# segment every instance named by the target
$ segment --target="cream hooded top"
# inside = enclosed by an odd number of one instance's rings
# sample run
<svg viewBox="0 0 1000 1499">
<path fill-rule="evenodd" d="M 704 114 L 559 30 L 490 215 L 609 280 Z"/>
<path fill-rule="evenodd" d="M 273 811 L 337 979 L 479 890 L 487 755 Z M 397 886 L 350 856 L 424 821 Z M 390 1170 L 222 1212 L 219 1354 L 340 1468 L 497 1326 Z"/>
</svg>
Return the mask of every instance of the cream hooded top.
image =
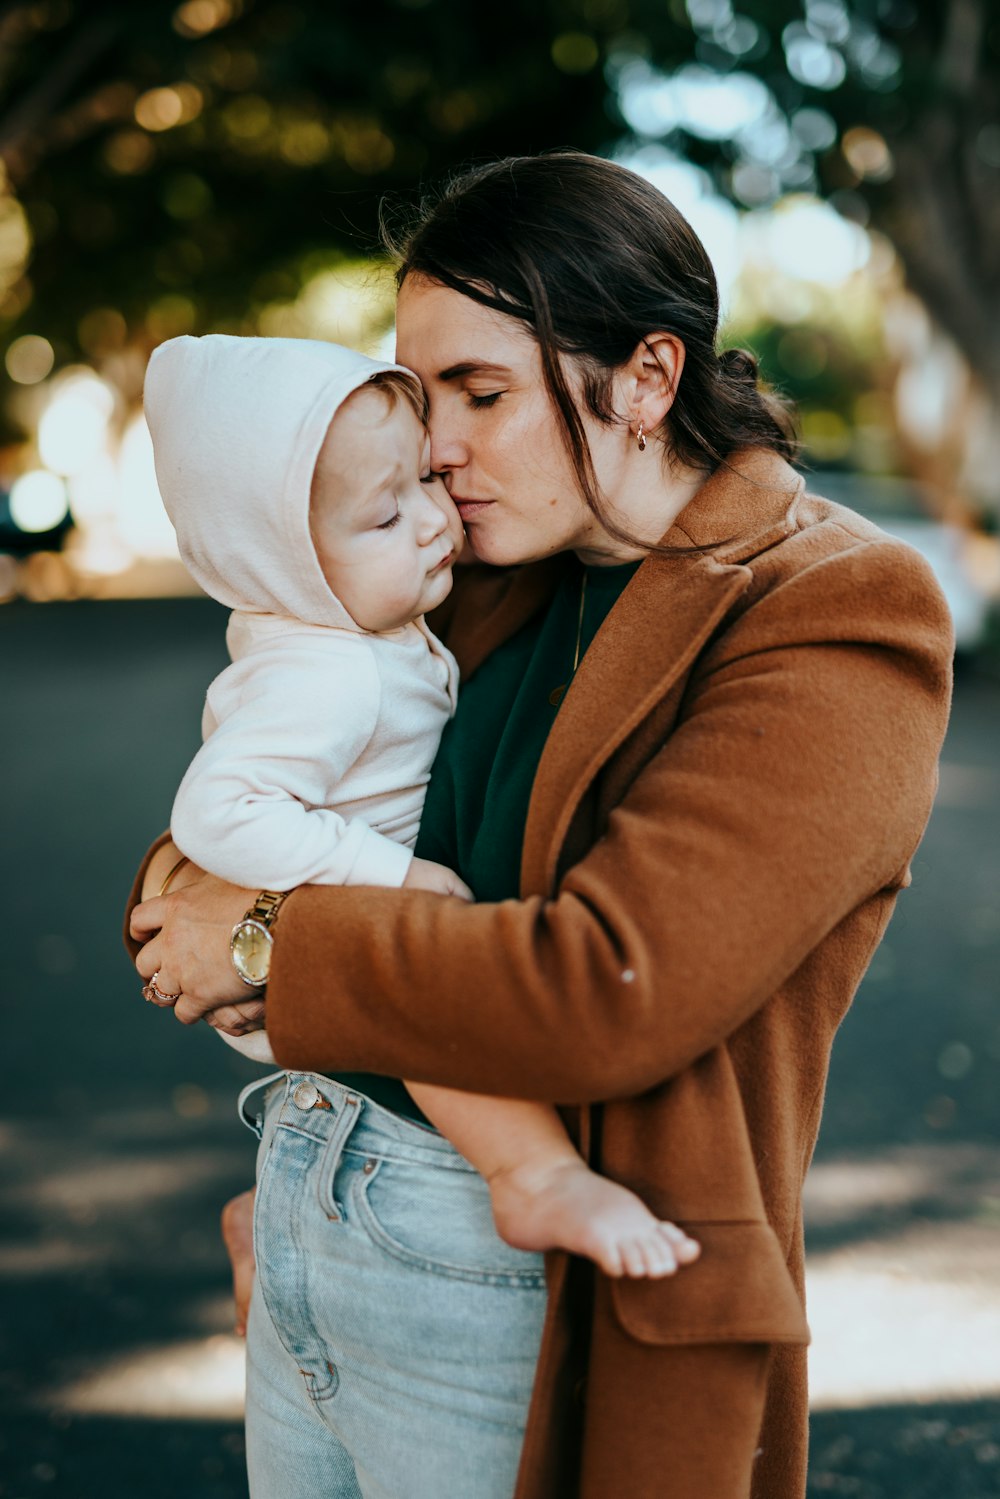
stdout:
<svg viewBox="0 0 1000 1499">
<path fill-rule="evenodd" d="M 209 686 L 202 724 L 204 742 L 181 783 L 170 820 L 174 842 L 194 862 L 232 883 L 283 890 L 305 883 L 401 885 L 409 868 L 430 770 L 442 729 L 456 707 L 457 669 L 454 658 L 420 620 L 380 634 L 362 631 L 332 592 L 318 562 L 309 532 L 309 495 L 314 466 L 331 420 L 347 396 L 381 370 L 401 369 L 319 341 L 213 336 L 170 339 L 153 353 L 145 380 L 145 410 L 153 441 L 158 484 L 186 565 L 204 591 L 233 609 L 226 637 L 232 664 Z"/>
</svg>

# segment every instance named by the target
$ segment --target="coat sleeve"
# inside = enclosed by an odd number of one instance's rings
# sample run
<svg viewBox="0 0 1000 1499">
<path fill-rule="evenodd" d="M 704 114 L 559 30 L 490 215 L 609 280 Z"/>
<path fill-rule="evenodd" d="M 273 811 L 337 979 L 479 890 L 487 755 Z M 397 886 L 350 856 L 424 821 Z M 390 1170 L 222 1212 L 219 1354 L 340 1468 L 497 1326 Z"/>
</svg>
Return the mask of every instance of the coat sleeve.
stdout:
<svg viewBox="0 0 1000 1499">
<path fill-rule="evenodd" d="M 343 776 L 362 758 L 377 728 L 380 702 L 379 672 L 367 649 L 320 649 L 286 643 L 253 653 L 230 666 L 209 688 L 209 715 L 217 725 L 193 760 L 179 788 L 171 817 L 171 832 L 179 850 L 209 872 L 237 884 L 287 889 L 303 884 L 403 884 L 413 852 L 357 818 L 346 818 L 333 809 Z"/>
<path fill-rule="evenodd" d="M 420 892 L 300 890 L 291 895 L 280 920 L 268 993 L 268 1030 L 280 1064 L 320 1070 L 361 1069 L 478 1091 L 572 1103 L 635 1095 L 682 1070 L 741 1026 L 849 913 L 879 890 L 899 887 L 929 815 L 948 706 L 951 633 L 945 603 L 920 557 L 899 544 L 863 542 L 812 564 L 759 598 L 706 651 L 690 681 L 680 722 L 635 781 L 594 848 L 564 875 L 554 896 L 472 905 Z"/>
</svg>

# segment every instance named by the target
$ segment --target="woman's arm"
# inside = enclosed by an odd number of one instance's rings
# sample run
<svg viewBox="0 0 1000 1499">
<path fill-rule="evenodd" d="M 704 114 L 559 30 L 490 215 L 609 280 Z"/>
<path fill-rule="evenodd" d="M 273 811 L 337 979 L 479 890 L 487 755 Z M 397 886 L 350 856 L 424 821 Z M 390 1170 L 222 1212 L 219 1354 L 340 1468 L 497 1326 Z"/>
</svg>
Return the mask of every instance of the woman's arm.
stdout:
<svg viewBox="0 0 1000 1499">
<path fill-rule="evenodd" d="M 134 958 L 137 951 L 129 933 L 129 914 L 137 903 L 150 897 L 158 892 L 170 868 L 180 856 L 179 850 L 174 849 L 168 829 L 157 837 L 146 852 L 135 875 L 126 905 L 124 937 L 126 946 Z"/>
<path fill-rule="evenodd" d="M 147 852 L 136 875 L 126 908 L 124 941 L 142 979 L 148 980 L 158 973 L 158 986 L 167 994 L 174 992 L 157 925 L 150 923 L 141 926 L 138 935 L 132 932 L 132 918 L 142 901 L 146 912 L 153 909 L 162 913 L 169 909 L 170 896 L 160 896 L 163 885 L 169 878 L 169 888 L 173 895 L 188 889 L 201 907 L 214 902 L 223 915 L 239 908 L 237 913 L 228 924 L 224 947 L 219 945 L 219 974 L 225 994 L 220 991 L 219 1006 L 193 1019 L 204 1018 L 212 1027 L 236 1036 L 264 1026 L 264 1003 L 261 997 L 249 997 L 251 993 L 236 976 L 230 963 L 224 967 L 224 960 L 228 958 L 228 933 L 248 908 L 252 898 L 247 890 L 214 880 L 190 861 L 184 861 L 168 832 L 161 835 Z M 233 1003 L 224 1002 L 230 991 Z M 170 1002 L 164 1002 L 160 1007 L 170 1007 Z"/>
<path fill-rule="evenodd" d="M 946 609 L 923 563 L 907 548 L 880 542 L 830 556 L 762 598 L 717 643 L 689 688 L 684 720 L 635 782 L 594 849 L 565 875 L 555 897 L 472 906 L 390 891 L 298 891 L 286 905 L 269 988 L 269 1031 L 276 1056 L 284 1065 L 369 1070 L 468 1089 L 573 1103 L 635 1094 L 678 1072 L 739 1028 L 849 913 L 880 890 L 899 887 L 929 815 L 949 701 L 951 634 Z"/>
<path fill-rule="evenodd" d="M 138 899 L 146 900 L 159 895 L 164 884 L 173 870 L 177 870 L 170 882 L 170 889 L 178 889 L 195 881 L 202 872 L 189 863 L 177 868 L 182 856 L 167 833 L 154 844 L 144 860 L 140 871 L 141 887 Z"/>
<path fill-rule="evenodd" d="M 606 835 L 564 878 L 555 896 L 472 906 L 406 891 L 306 887 L 290 896 L 281 914 L 268 993 L 268 1027 L 276 1057 L 286 1066 L 367 1070 L 478 1091 L 569 1102 L 633 1095 L 681 1070 L 742 1025 L 846 915 L 879 890 L 899 886 L 929 814 L 948 705 L 950 634 L 945 609 L 920 560 L 906 548 L 878 542 L 830 556 L 763 597 L 713 646 L 690 685 L 683 721 L 613 813 Z M 193 968 L 186 992 L 210 987 Z"/>
</svg>

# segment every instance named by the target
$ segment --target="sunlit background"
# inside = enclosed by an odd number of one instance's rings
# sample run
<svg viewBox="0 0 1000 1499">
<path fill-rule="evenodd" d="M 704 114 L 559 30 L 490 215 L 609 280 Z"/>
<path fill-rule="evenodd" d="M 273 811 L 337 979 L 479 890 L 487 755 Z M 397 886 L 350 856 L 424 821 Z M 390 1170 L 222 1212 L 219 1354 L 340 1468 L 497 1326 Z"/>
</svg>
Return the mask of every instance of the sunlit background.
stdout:
<svg viewBox="0 0 1000 1499">
<path fill-rule="evenodd" d="M 208 1038 L 159 1032 L 158 1081 L 148 1058 L 149 1017 L 124 1008 L 128 970 L 92 953 L 95 907 L 107 936 L 124 894 L 128 861 L 165 817 L 176 776 L 194 745 L 197 698 L 221 660 L 221 624 L 184 572 L 157 490 L 140 392 L 150 350 L 170 335 L 216 331 L 330 338 L 368 352 L 392 350 L 393 277 L 378 248 L 379 212 L 400 213 L 425 185 L 468 162 L 565 145 L 608 155 L 648 177 L 674 201 L 705 240 L 723 293 L 724 342 L 753 348 L 767 382 L 798 403 L 809 483 L 918 547 L 937 572 L 954 616 L 963 672 L 928 849 L 839 1042 L 824 1134 L 809 1186 L 811 1362 L 816 1444 L 809 1491 L 878 1499 L 974 1499 L 1000 1490 L 1000 1190 L 996 1099 L 1000 1094 L 1000 139 L 1000 16 L 989 0 L 516 0 L 494 8 L 453 0 L 374 0 L 362 6 L 299 0 L 190 0 L 129 6 L 80 0 L 16 0 L 0 9 L 0 592 L 12 670 L 18 799 L 51 809 L 50 828 L 27 816 L 17 852 L 38 878 L 16 883 L 7 921 L 25 940 L 18 1013 L 66 1034 L 67 1076 L 40 1084 L 27 1071 L 0 1141 L 11 1174 L 0 1272 L 34 1382 L 0 1372 L 21 1403 L 12 1436 L 0 1435 L 0 1494 L 93 1492 L 82 1422 L 95 1452 L 135 1449 L 145 1491 L 238 1496 L 242 1346 L 231 1337 L 214 1215 L 222 1194 L 245 1183 L 251 1157 L 228 1112 L 238 1062 L 218 1059 Z M 108 1053 L 67 1006 L 99 992 L 123 1051 Z M 39 1296 L 59 1307 L 62 1346 L 49 1356 L 37 1338 Z M 147 1471 L 148 1441 L 162 1458 L 162 1475 Z M 45 756 L 62 748 L 57 789 Z M 52 1112 L 48 1134 L 33 1113 L 42 1101 Z M 104 1113 L 86 1079 L 101 1076 Z M 157 1281 L 140 1292 L 139 1264 Z"/>
<path fill-rule="evenodd" d="M 158 498 L 140 402 L 144 362 L 159 339 L 183 332 L 222 331 L 330 337 L 365 350 L 391 346 L 391 282 L 376 252 L 375 214 L 382 189 L 399 195 L 470 156 L 565 143 L 610 153 L 660 185 L 697 227 L 714 261 L 724 298 L 726 341 L 752 346 L 770 383 L 800 402 L 805 461 L 818 486 L 882 520 L 925 550 L 946 586 L 964 649 L 984 644 L 999 591 L 1000 439 L 997 356 L 983 326 L 994 313 L 1000 130 L 986 94 L 998 77 L 996 26 L 986 5 L 933 6 L 906 0 L 731 5 L 730 0 L 576 0 L 559 7 L 563 28 L 477 19 L 443 0 L 400 0 L 351 19 L 318 6 L 210 0 L 144 7 L 131 18 L 63 0 L 8 6 L 0 31 L 15 103 L 8 116 L 0 209 L 0 335 L 4 350 L 4 444 L 0 454 L 0 598 L 56 599 L 179 593 L 189 588 Z M 948 89 L 974 105 L 950 116 Z M 373 36 L 379 12 L 396 33 Z M 992 236 L 976 252 L 969 231 Z"/>
</svg>

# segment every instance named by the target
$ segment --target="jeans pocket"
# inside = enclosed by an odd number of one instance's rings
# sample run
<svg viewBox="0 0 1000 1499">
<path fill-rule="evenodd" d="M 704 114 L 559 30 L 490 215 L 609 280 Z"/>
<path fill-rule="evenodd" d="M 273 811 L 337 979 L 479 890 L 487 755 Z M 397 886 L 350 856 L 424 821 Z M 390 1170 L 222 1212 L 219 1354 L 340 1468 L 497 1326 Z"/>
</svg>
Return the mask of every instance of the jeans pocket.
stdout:
<svg viewBox="0 0 1000 1499">
<path fill-rule="evenodd" d="M 512 1248 L 499 1237 L 493 1223 L 488 1187 L 477 1173 L 388 1158 L 372 1158 L 355 1174 L 348 1199 L 357 1220 L 375 1244 L 391 1256 L 425 1272 L 476 1283 L 538 1289 L 545 1287 L 543 1256 Z"/>
</svg>

